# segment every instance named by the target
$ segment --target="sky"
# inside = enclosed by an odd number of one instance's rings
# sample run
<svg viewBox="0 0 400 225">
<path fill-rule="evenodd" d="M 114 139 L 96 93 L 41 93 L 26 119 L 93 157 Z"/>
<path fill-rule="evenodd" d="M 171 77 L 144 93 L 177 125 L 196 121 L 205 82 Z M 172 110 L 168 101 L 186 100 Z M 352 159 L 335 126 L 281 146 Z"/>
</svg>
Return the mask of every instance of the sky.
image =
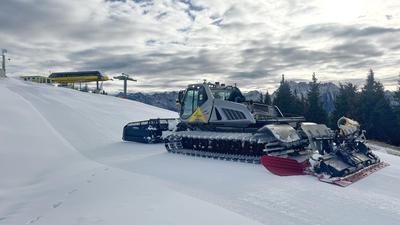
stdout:
<svg viewBox="0 0 400 225">
<path fill-rule="evenodd" d="M 231 84 L 236 83 L 243 90 L 273 91 L 278 86 L 282 73 L 289 80 L 310 82 L 313 71 L 321 82 L 351 82 L 362 85 L 370 68 L 375 71 L 376 78 L 384 84 L 386 89 L 395 90 L 400 71 L 400 2 L 396 0 L 194 0 L 71 0 L 67 1 L 49 0 L 2 0 L 0 7 L 0 47 L 8 50 L 7 72 L 9 76 L 30 75 L 48 75 L 52 72 L 86 70 L 98 70 L 111 76 L 127 73 L 139 81 L 129 85 L 130 91 L 142 91 L 147 92 L 183 89 L 187 84 L 200 82 L 204 79 Z M 104 83 L 105 88 L 116 90 L 122 89 L 121 80 Z"/>
</svg>

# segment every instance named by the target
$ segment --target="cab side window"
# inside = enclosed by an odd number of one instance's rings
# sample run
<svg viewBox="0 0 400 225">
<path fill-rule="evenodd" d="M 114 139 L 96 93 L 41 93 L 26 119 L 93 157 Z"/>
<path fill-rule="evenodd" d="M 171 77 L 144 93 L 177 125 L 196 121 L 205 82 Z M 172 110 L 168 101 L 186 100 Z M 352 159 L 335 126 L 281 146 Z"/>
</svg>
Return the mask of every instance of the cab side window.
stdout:
<svg viewBox="0 0 400 225">
<path fill-rule="evenodd" d="M 200 106 L 207 101 L 208 97 L 207 99 L 207 95 L 204 87 L 203 86 L 199 89 L 198 96 L 198 106 Z"/>
</svg>

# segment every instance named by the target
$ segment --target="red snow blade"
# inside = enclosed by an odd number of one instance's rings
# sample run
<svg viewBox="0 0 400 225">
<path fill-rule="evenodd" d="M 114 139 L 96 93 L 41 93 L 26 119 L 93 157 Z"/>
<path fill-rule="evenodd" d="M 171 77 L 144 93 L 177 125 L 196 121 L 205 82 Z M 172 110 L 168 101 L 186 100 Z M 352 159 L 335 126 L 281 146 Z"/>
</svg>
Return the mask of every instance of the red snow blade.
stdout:
<svg viewBox="0 0 400 225">
<path fill-rule="evenodd" d="M 357 181 L 362 179 L 375 172 L 385 167 L 389 166 L 389 164 L 385 162 L 379 162 L 381 163 L 374 164 L 370 166 L 365 168 L 345 177 L 341 178 L 324 178 L 321 176 L 317 177 L 320 181 L 334 184 L 338 185 L 342 187 L 345 187 Z"/>
<path fill-rule="evenodd" d="M 310 164 L 309 164 L 308 160 L 303 161 L 299 162 L 293 159 L 284 158 L 273 156 L 262 156 L 261 158 L 261 162 L 264 167 L 272 173 L 281 176 L 300 175 L 304 175 L 304 170 L 309 167 Z"/>
</svg>

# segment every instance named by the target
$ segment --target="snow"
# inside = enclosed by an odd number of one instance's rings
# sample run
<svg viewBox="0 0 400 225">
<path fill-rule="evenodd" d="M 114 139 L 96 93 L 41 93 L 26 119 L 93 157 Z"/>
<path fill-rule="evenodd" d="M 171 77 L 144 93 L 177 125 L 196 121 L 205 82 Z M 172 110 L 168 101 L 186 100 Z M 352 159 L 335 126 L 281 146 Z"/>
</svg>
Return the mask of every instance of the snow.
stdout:
<svg viewBox="0 0 400 225">
<path fill-rule="evenodd" d="M 400 216 L 400 158 L 380 151 L 376 153 L 392 165 L 346 188 L 323 183 L 310 176 L 279 177 L 268 172 L 260 165 L 213 160 L 167 153 L 162 143 L 150 145 L 121 141 L 122 129 L 127 122 L 160 117 L 177 117 L 176 113 L 140 103 L 110 96 L 103 96 L 40 84 L 26 83 L 15 79 L 7 78 L 0 81 L 0 224 L 119 224 L 320 224 L 398 224 Z"/>
<path fill-rule="evenodd" d="M 370 141 L 369 144 L 369 146 L 372 150 L 377 151 L 384 152 L 388 154 L 397 155 L 395 156 L 400 156 L 400 147 L 395 146 L 391 146 L 391 145 L 375 141 Z"/>
</svg>

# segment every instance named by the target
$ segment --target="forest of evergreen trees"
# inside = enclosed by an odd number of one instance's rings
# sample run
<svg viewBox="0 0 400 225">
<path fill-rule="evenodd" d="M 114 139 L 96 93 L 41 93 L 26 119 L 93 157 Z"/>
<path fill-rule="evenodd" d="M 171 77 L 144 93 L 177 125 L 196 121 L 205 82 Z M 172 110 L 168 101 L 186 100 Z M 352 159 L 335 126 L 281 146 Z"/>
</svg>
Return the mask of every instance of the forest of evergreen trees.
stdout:
<svg viewBox="0 0 400 225">
<path fill-rule="evenodd" d="M 367 138 L 377 140 L 396 145 L 400 145 L 400 105 L 395 106 L 391 106 L 389 100 L 385 98 L 383 85 L 375 79 L 374 71 L 370 68 L 364 86 L 360 89 L 355 85 L 348 82 L 340 85 L 340 90 L 334 102 L 335 110 L 329 115 L 324 110 L 320 101 L 320 96 L 319 83 L 315 74 L 312 75 L 312 79 L 310 83 L 311 87 L 306 97 L 298 98 L 291 91 L 288 83 L 282 74 L 282 79 L 272 103 L 271 98 L 268 92 L 264 96 L 260 96 L 260 100 L 266 102 L 264 103 L 277 105 L 286 116 L 295 115 L 301 115 L 305 117 L 307 121 L 326 124 L 336 130 L 336 122 L 340 117 L 345 116 L 358 121 L 366 132 Z M 395 93 L 395 97 L 400 104 L 400 76 L 399 78 L 398 89 Z"/>
</svg>

